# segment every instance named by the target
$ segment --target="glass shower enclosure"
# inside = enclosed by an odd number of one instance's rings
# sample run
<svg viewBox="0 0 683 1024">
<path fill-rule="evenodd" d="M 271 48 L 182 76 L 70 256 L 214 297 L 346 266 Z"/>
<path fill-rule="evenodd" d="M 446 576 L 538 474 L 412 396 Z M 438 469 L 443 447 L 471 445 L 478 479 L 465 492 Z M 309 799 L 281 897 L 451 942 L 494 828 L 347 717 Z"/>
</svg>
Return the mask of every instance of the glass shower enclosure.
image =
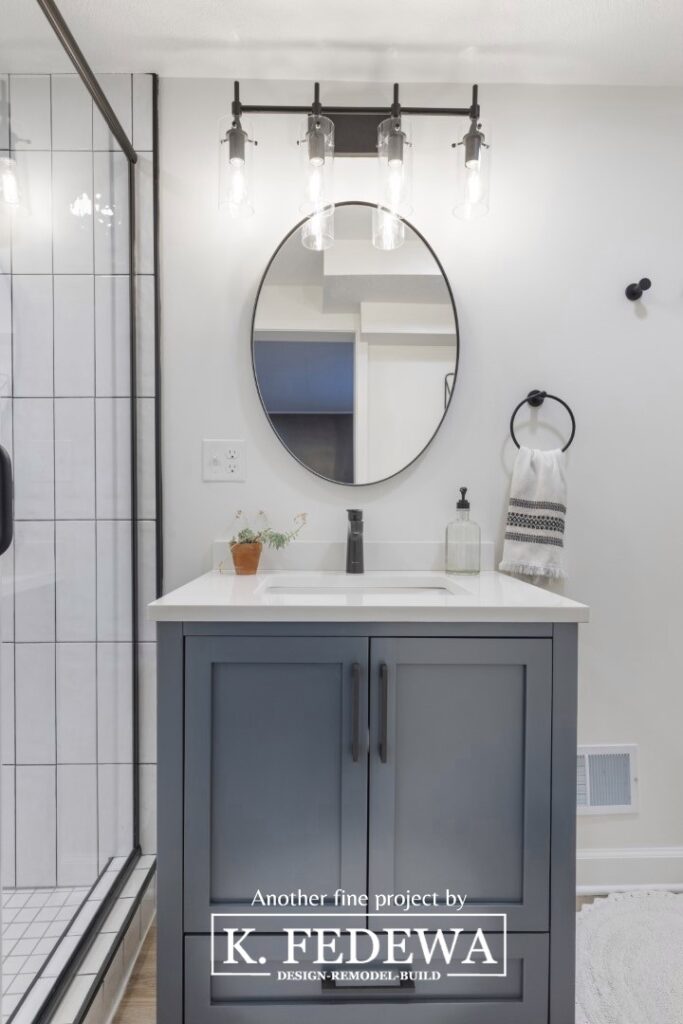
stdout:
<svg viewBox="0 0 683 1024">
<path fill-rule="evenodd" d="M 2 944 L 2 1021 L 42 1020 L 106 913 L 109 897 L 117 892 L 142 851 L 154 853 L 152 792 L 141 793 L 142 776 L 152 786 L 153 753 L 141 751 L 154 725 L 140 720 L 141 689 L 153 685 L 154 639 L 144 618 L 144 605 L 158 590 L 156 434 L 158 403 L 156 372 L 154 187 L 156 83 L 151 75 L 108 75 L 88 85 L 82 67 L 75 71 L 59 46 L 50 72 L 0 68 L 0 443 L 11 459 L 14 477 L 14 540 L 0 559 L 0 689 Z M 39 30 L 52 32 L 36 4 Z"/>
</svg>

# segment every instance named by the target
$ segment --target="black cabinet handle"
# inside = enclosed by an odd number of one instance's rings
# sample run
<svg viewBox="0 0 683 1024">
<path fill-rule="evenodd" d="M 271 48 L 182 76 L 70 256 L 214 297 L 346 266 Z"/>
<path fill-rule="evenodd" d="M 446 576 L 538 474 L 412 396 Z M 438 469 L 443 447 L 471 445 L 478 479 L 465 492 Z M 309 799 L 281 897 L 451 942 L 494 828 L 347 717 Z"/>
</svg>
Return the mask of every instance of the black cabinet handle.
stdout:
<svg viewBox="0 0 683 1024">
<path fill-rule="evenodd" d="M 0 445 L 0 554 L 4 553 L 9 547 L 13 538 L 13 488 L 12 465 L 10 457 L 5 448 Z"/>
<path fill-rule="evenodd" d="M 360 755 L 360 690 L 361 668 L 359 663 L 353 663 L 352 668 L 352 758 L 354 762 L 358 762 Z"/>
<path fill-rule="evenodd" d="M 387 763 L 388 757 L 388 666 L 383 662 L 380 666 L 380 730 L 379 749 L 380 759 L 382 763 Z"/>
<path fill-rule="evenodd" d="M 342 986 L 338 984 L 334 975 L 330 971 L 321 982 L 322 989 L 327 991 L 336 989 L 347 990 L 365 989 L 382 990 L 397 988 L 411 990 L 415 990 L 415 982 L 411 979 L 395 979 L 399 984 L 386 985 L 388 984 L 372 984 L 352 985 Z"/>
</svg>

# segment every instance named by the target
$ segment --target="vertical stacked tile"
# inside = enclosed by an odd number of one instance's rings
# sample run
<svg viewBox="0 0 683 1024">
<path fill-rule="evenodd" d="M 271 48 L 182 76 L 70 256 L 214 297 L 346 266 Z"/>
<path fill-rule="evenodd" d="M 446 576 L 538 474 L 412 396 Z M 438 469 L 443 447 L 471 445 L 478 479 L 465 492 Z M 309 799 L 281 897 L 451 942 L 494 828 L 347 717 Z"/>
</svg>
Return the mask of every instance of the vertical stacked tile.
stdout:
<svg viewBox="0 0 683 1024">
<path fill-rule="evenodd" d="M 138 530 L 140 605 L 154 588 L 154 306 L 143 303 L 145 287 L 154 295 L 153 226 L 151 195 L 139 195 L 139 345 L 139 390 L 139 463 L 145 465 L 137 523 L 132 523 L 128 183 L 128 163 L 76 75 L 10 76 L 5 81 L 9 102 L 8 142 L 16 160 L 23 208 L 12 215 L 10 245 L 0 229 L 0 440 L 12 450 L 15 474 L 15 545 L 3 562 L 2 652 L 4 883 L 24 886 L 89 884 L 111 856 L 129 853 L 133 839 L 132 529 Z M 101 82 L 129 135 L 152 139 L 151 76 L 104 75 Z M 141 662 L 150 660 L 151 636 L 140 615 Z M 0 147 L 2 151 L 2 85 L 0 78 Z M 153 675 L 140 689 L 154 690 Z"/>
</svg>

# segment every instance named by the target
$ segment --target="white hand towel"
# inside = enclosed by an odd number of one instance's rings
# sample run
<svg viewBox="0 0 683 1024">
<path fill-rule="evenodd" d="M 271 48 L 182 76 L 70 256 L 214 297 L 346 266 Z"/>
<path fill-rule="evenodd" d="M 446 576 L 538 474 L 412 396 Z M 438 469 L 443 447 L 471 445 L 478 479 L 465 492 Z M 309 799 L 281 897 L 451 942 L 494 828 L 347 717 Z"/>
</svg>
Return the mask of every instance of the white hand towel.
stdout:
<svg viewBox="0 0 683 1024">
<path fill-rule="evenodd" d="M 561 449 L 545 451 L 520 447 L 513 470 L 502 560 L 499 567 L 501 571 L 515 574 L 546 577 L 558 579 L 567 577 L 564 565 L 564 541 L 566 506 L 565 456 Z"/>
</svg>

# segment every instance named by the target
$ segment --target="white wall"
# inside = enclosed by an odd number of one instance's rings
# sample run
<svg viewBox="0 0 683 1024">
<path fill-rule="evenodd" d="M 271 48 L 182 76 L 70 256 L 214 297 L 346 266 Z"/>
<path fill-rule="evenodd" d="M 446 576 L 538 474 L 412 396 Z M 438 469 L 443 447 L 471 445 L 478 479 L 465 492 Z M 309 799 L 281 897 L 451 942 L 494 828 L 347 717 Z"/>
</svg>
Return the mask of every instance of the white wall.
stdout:
<svg viewBox="0 0 683 1024">
<path fill-rule="evenodd" d="M 639 742 L 642 809 L 639 815 L 580 821 L 580 847 L 683 847 L 683 686 L 681 632 L 683 593 L 678 583 L 683 507 L 683 90 L 482 86 L 483 111 L 493 120 L 494 163 L 491 215 L 474 226 L 450 218 L 453 126 L 443 120 L 414 119 L 414 225 L 429 239 L 450 277 L 460 317 L 462 356 L 454 401 L 440 435 L 420 461 L 393 481 L 355 492 L 315 479 L 289 457 L 265 421 L 255 392 L 250 365 L 250 321 L 257 284 L 273 250 L 298 217 L 297 118 L 258 118 L 256 217 L 245 223 L 230 222 L 217 212 L 216 122 L 229 106 L 229 81 L 163 80 L 161 88 L 161 204 L 166 587 L 170 588 L 209 567 L 211 541 L 224 534 L 235 508 L 267 509 L 278 524 L 303 508 L 309 512 L 308 540 L 342 538 L 348 501 L 365 507 L 368 539 L 438 539 L 453 512 L 459 484 L 467 485 L 485 539 L 500 541 L 514 450 L 507 433 L 510 410 L 532 387 L 547 388 L 571 402 L 579 426 L 569 462 L 569 594 L 592 605 L 592 623 L 581 631 L 580 742 Z M 202 484 L 200 463 L 201 437 L 246 438 L 249 480 L 242 484 Z M 338 199 L 373 199 L 375 175 L 365 160 L 339 161 L 336 174 Z M 309 84 L 243 83 L 244 101 L 308 103 Z M 465 88 L 406 87 L 405 102 L 468 103 Z M 377 100 L 389 90 L 348 86 L 322 87 L 334 101 Z M 654 284 L 640 307 L 625 300 L 623 287 L 646 274 Z M 552 439 L 539 430 L 539 444 Z"/>
</svg>

